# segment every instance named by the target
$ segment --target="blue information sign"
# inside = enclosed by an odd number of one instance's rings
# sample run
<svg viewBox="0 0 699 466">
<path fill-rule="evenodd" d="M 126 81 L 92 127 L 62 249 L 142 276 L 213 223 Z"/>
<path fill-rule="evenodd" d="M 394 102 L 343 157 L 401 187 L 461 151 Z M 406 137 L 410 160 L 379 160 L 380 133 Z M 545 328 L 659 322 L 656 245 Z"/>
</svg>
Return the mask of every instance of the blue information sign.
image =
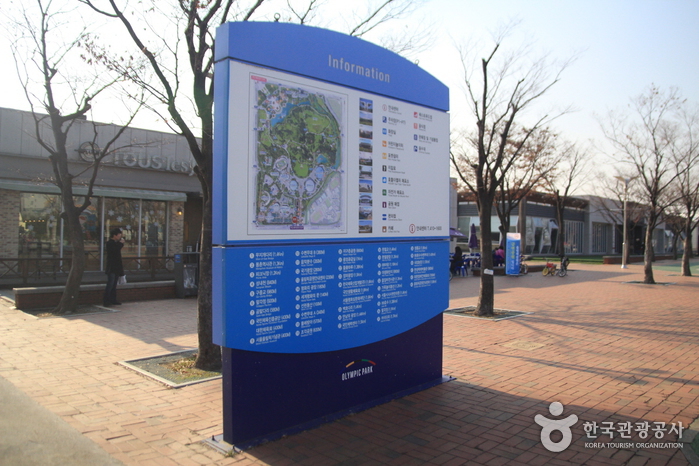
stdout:
<svg viewBox="0 0 699 466">
<path fill-rule="evenodd" d="M 449 161 L 448 88 L 412 62 L 367 41 L 322 29 L 285 23 L 240 22 L 220 26 L 216 39 L 213 216 L 213 341 L 223 347 L 224 439 L 240 447 L 252 445 L 347 410 L 368 406 L 442 382 L 442 312 L 448 307 Z"/>
<path fill-rule="evenodd" d="M 226 347 L 252 351 L 271 351 L 281 353 L 298 353 L 331 351 L 359 346 L 387 339 L 417 326 L 442 312 L 447 306 L 448 287 L 447 270 L 444 258 L 449 256 L 446 242 L 423 242 L 377 242 L 281 246 L 239 247 L 216 250 L 216 262 L 223 264 L 225 292 L 221 306 L 235 311 L 221 314 L 221 332 L 217 337 L 216 343 Z"/>
</svg>

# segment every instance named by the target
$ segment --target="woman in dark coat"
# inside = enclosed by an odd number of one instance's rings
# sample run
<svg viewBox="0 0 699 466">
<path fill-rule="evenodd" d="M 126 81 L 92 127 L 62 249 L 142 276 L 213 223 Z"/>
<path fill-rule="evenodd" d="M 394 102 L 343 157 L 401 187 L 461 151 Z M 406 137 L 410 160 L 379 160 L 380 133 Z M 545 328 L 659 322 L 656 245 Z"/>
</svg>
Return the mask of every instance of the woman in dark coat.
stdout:
<svg viewBox="0 0 699 466">
<path fill-rule="evenodd" d="M 450 270 L 452 274 L 456 274 L 457 270 L 458 269 L 463 266 L 464 262 L 463 253 L 461 248 L 458 245 L 455 249 L 454 255 L 451 259 Z"/>
<path fill-rule="evenodd" d="M 117 300 L 116 294 L 117 282 L 120 276 L 124 276 L 124 271 L 122 262 L 121 251 L 124 245 L 124 241 L 121 229 L 117 228 L 113 228 L 110 232 L 110 238 L 106 244 L 106 263 L 105 272 L 107 275 L 107 282 L 103 298 L 103 302 L 105 306 L 122 304 Z"/>
</svg>

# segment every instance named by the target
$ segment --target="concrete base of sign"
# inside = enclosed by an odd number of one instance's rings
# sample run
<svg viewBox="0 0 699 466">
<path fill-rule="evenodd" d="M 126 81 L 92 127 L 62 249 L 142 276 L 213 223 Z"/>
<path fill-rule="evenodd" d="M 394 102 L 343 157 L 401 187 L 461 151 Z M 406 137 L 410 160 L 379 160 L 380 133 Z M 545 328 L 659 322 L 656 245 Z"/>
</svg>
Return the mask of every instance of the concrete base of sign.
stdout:
<svg viewBox="0 0 699 466">
<path fill-rule="evenodd" d="M 331 352 L 300 354 L 264 353 L 223 348 L 223 393 L 224 441 L 241 450 L 330 422 L 345 416 L 446 382 L 451 379 L 442 376 L 442 334 L 443 316 L 440 314 L 421 325 L 395 337 L 360 347 Z"/>
</svg>

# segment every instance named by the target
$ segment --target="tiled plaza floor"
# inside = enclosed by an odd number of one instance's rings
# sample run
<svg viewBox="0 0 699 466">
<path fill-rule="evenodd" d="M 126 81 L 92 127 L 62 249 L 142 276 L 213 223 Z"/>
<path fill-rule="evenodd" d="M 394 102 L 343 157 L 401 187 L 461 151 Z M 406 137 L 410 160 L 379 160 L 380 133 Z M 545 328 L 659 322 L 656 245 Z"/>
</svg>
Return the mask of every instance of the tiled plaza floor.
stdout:
<svg viewBox="0 0 699 466">
<path fill-rule="evenodd" d="M 222 432 L 220 380 L 173 390 L 115 363 L 196 346 L 195 300 L 187 299 L 123 304 L 118 312 L 61 318 L 37 319 L 14 309 L 5 301 L 0 301 L 0 375 L 74 427 L 118 460 L 130 465 L 185 465 L 268 464 L 272 465 L 457 464 L 509 465 L 578 464 L 684 465 L 688 463 L 679 448 L 647 448 L 637 443 L 673 443 L 678 435 L 668 429 L 681 423 L 685 428 L 699 416 L 699 278 L 678 276 L 658 270 L 656 280 L 672 284 L 654 286 L 624 283 L 643 278 L 641 265 L 632 265 L 625 271 L 616 266 L 572 265 L 568 277 L 544 277 L 539 273 L 521 277 L 496 277 L 496 307 L 532 313 L 526 316 L 497 322 L 452 315 L 444 315 L 444 372 L 457 380 L 227 458 L 199 442 Z M 537 414 L 552 418 L 548 406 L 556 400 L 565 407 L 562 416 L 577 415 L 572 444 L 559 454 L 547 451 L 540 441 L 541 427 L 533 421 Z M 451 281 L 450 308 L 477 304 L 478 278 L 468 277 Z M 588 439 L 583 425 L 598 424 L 598 439 Z M 647 439 L 639 438 L 638 425 L 647 422 L 652 426 Z M 631 422 L 631 439 L 623 438 L 618 429 Z M 662 438 L 656 439 L 652 427 L 665 422 Z M 613 447 L 588 444 L 615 443 Z"/>
</svg>

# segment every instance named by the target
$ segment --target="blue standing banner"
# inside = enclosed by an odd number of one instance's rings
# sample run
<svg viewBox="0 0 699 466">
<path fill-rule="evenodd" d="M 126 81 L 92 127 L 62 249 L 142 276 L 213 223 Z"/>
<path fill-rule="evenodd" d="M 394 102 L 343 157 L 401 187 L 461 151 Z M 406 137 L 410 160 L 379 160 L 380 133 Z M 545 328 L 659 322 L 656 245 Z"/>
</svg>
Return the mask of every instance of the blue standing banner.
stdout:
<svg viewBox="0 0 699 466">
<path fill-rule="evenodd" d="M 442 312 L 448 307 L 449 165 L 448 88 L 418 66 L 389 51 L 365 41 L 328 30 L 285 23 L 240 22 L 221 25 L 216 37 L 213 221 L 213 259 L 214 341 L 223 347 L 223 439 L 239 448 L 246 448 L 442 382 Z"/>
<path fill-rule="evenodd" d="M 506 240 L 506 247 L 505 270 L 507 275 L 520 275 L 521 253 L 521 238 L 520 233 L 507 233 Z"/>
</svg>

